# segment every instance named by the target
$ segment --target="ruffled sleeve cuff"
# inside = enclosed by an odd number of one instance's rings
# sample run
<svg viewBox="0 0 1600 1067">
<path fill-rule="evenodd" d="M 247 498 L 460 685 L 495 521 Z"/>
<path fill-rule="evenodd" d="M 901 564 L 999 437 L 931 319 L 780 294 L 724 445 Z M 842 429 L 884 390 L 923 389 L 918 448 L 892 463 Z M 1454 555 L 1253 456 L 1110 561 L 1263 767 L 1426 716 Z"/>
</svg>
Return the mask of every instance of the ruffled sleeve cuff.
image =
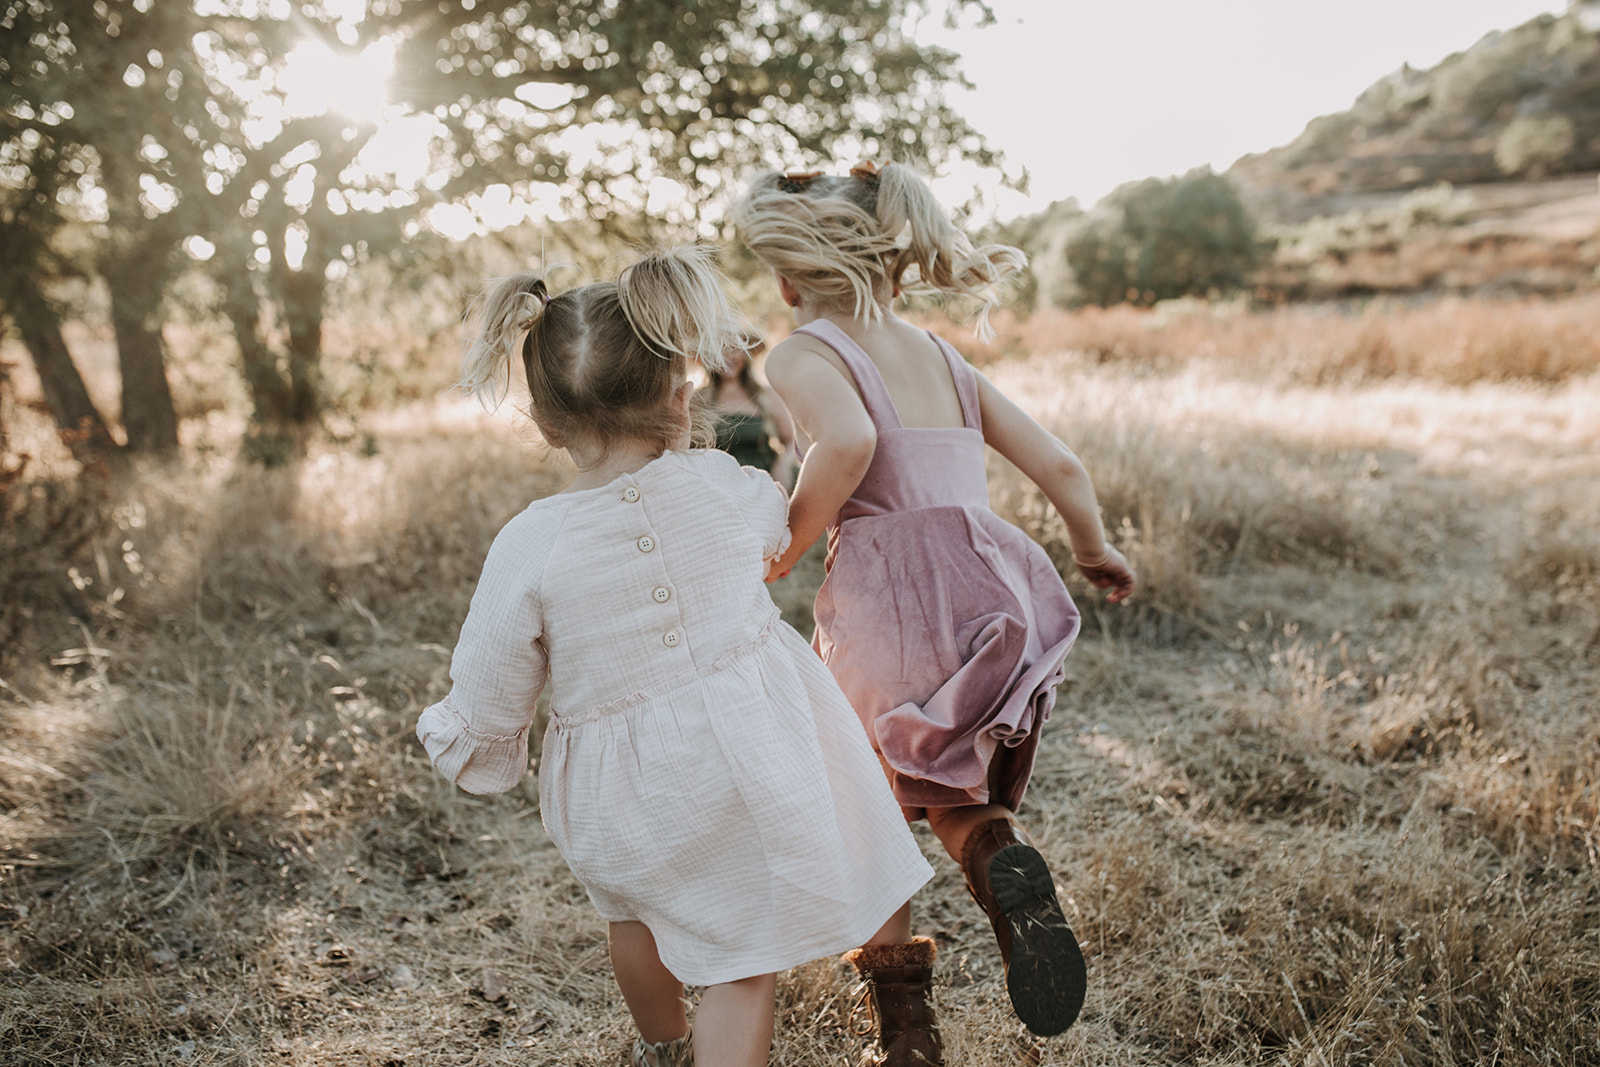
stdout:
<svg viewBox="0 0 1600 1067">
<path fill-rule="evenodd" d="M 471 729 L 447 699 L 427 708 L 420 717 L 416 731 L 436 769 L 449 780 L 470 793 L 479 794 L 503 792 L 511 789 L 521 780 L 528 767 L 527 726 L 509 735 L 486 734 Z"/>
<path fill-rule="evenodd" d="M 792 542 L 792 532 L 786 523 L 781 528 L 781 532 L 777 546 L 764 557 L 770 562 L 783 555 Z"/>
<path fill-rule="evenodd" d="M 790 545 L 793 536 L 788 525 L 788 495 L 769 473 L 752 468 L 743 468 L 742 473 L 746 476 L 744 488 L 747 501 L 745 513 L 752 529 L 762 541 L 765 560 L 770 561 L 782 555 Z"/>
</svg>

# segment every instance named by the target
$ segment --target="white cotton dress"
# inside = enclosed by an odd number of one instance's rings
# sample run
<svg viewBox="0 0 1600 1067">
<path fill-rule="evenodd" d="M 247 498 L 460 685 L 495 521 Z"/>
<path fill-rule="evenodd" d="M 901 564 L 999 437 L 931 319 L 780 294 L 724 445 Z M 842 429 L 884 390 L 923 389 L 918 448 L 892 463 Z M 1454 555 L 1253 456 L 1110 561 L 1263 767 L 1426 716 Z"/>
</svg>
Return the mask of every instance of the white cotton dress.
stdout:
<svg viewBox="0 0 1600 1067">
<path fill-rule="evenodd" d="M 517 784 L 528 766 L 527 737 L 538 696 L 549 679 L 552 716 L 540 764 L 541 813 L 547 832 L 605 920 L 642 922 L 652 931 L 664 964 L 686 984 L 707 985 L 781 970 L 864 943 L 932 874 L 902 816 L 855 712 L 810 646 L 780 618 L 762 581 L 766 562 L 787 545 L 786 500 L 772 478 L 717 451 L 673 451 L 605 486 L 540 499 L 506 525 L 491 548 L 452 660 L 450 693 L 423 713 L 417 731 L 439 771 L 471 793 L 501 792 Z"/>
</svg>

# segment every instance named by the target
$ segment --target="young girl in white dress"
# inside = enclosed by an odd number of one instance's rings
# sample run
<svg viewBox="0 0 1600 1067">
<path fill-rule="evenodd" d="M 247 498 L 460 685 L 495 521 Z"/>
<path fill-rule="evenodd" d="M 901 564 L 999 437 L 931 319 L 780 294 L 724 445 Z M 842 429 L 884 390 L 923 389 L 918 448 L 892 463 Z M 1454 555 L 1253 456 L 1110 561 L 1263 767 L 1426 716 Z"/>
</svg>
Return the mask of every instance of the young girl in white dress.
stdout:
<svg viewBox="0 0 1600 1067">
<path fill-rule="evenodd" d="M 536 699 L 549 684 L 551 718 L 540 761 L 540 809 L 546 830 L 606 921 L 615 977 L 640 1033 L 632 1058 L 640 1066 L 765 1064 L 772 1039 L 775 972 L 885 936 L 882 928 L 932 873 L 906 826 L 855 713 L 824 665 L 779 614 L 763 585 L 769 563 L 788 546 L 785 494 L 767 474 L 744 469 L 727 453 L 690 447 L 704 438 L 691 411 L 690 357 L 710 367 L 750 342 L 705 251 L 654 252 L 610 282 L 550 294 L 543 280 L 531 274 L 500 280 L 481 301 L 462 386 L 497 403 L 514 353 L 526 370 L 533 419 L 548 442 L 569 452 L 579 472 L 567 490 L 533 502 L 503 528 L 490 549 L 452 660 L 450 693 L 423 713 L 417 731 L 438 771 L 472 793 L 507 791 L 524 775 Z M 690 1039 L 682 984 L 704 986 Z"/>
</svg>

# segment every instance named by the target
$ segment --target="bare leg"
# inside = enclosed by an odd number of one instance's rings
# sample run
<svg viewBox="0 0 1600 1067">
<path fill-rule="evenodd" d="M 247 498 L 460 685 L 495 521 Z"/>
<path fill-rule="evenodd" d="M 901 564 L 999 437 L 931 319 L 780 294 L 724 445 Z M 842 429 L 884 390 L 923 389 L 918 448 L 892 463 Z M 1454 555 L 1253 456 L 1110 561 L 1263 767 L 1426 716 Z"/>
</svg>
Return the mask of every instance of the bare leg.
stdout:
<svg viewBox="0 0 1600 1067">
<path fill-rule="evenodd" d="M 911 941 L 910 900 L 902 905 L 868 941 L 866 945 L 884 945 Z"/>
<path fill-rule="evenodd" d="M 653 935 L 643 923 L 630 921 L 609 923 L 609 946 L 614 972 L 619 986 L 640 1034 L 647 1043 L 660 1043 L 684 1037 L 689 1028 L 685 1010 L 682 983 L 661 963 Z"/>
<path fill-rule="evenodd" d="M 775 975 L 767 974 L 707 987 L 702 995 L 695 1017 L 694 1047 L 696 1067 L 762 1067 L 767 1064 L 773 1036 L 775 1004 Z"/>
</svg>

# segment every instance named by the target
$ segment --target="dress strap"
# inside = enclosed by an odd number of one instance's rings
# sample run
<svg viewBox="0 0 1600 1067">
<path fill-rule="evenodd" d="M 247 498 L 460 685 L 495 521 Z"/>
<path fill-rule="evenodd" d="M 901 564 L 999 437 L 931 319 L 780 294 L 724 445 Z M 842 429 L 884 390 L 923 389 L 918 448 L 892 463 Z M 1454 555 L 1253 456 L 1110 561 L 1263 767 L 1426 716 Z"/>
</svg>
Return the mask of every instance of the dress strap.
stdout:
<svg viewBox="0 0 1600 1067">
<path fill-rule="evenodd" d="M 929 331 L 929 336 L 933 339 L 945 356 L 963 413 L 964 425 L 968 428 L 981 431 L 982 427 L 976 376 L 964 357 L 943 338 Z"/>
<path fill-rule="evenodd" d="M 815 337 L 833 349 L 851 373 L 869 416 L 879 430 L 902 428 L 902 423 L 885 383 L 871 359 L 858 343 L 837 325 L 826 319 L 819 318 L 803 326 L 798 327 L 796 331 Z"/>
</svg>

